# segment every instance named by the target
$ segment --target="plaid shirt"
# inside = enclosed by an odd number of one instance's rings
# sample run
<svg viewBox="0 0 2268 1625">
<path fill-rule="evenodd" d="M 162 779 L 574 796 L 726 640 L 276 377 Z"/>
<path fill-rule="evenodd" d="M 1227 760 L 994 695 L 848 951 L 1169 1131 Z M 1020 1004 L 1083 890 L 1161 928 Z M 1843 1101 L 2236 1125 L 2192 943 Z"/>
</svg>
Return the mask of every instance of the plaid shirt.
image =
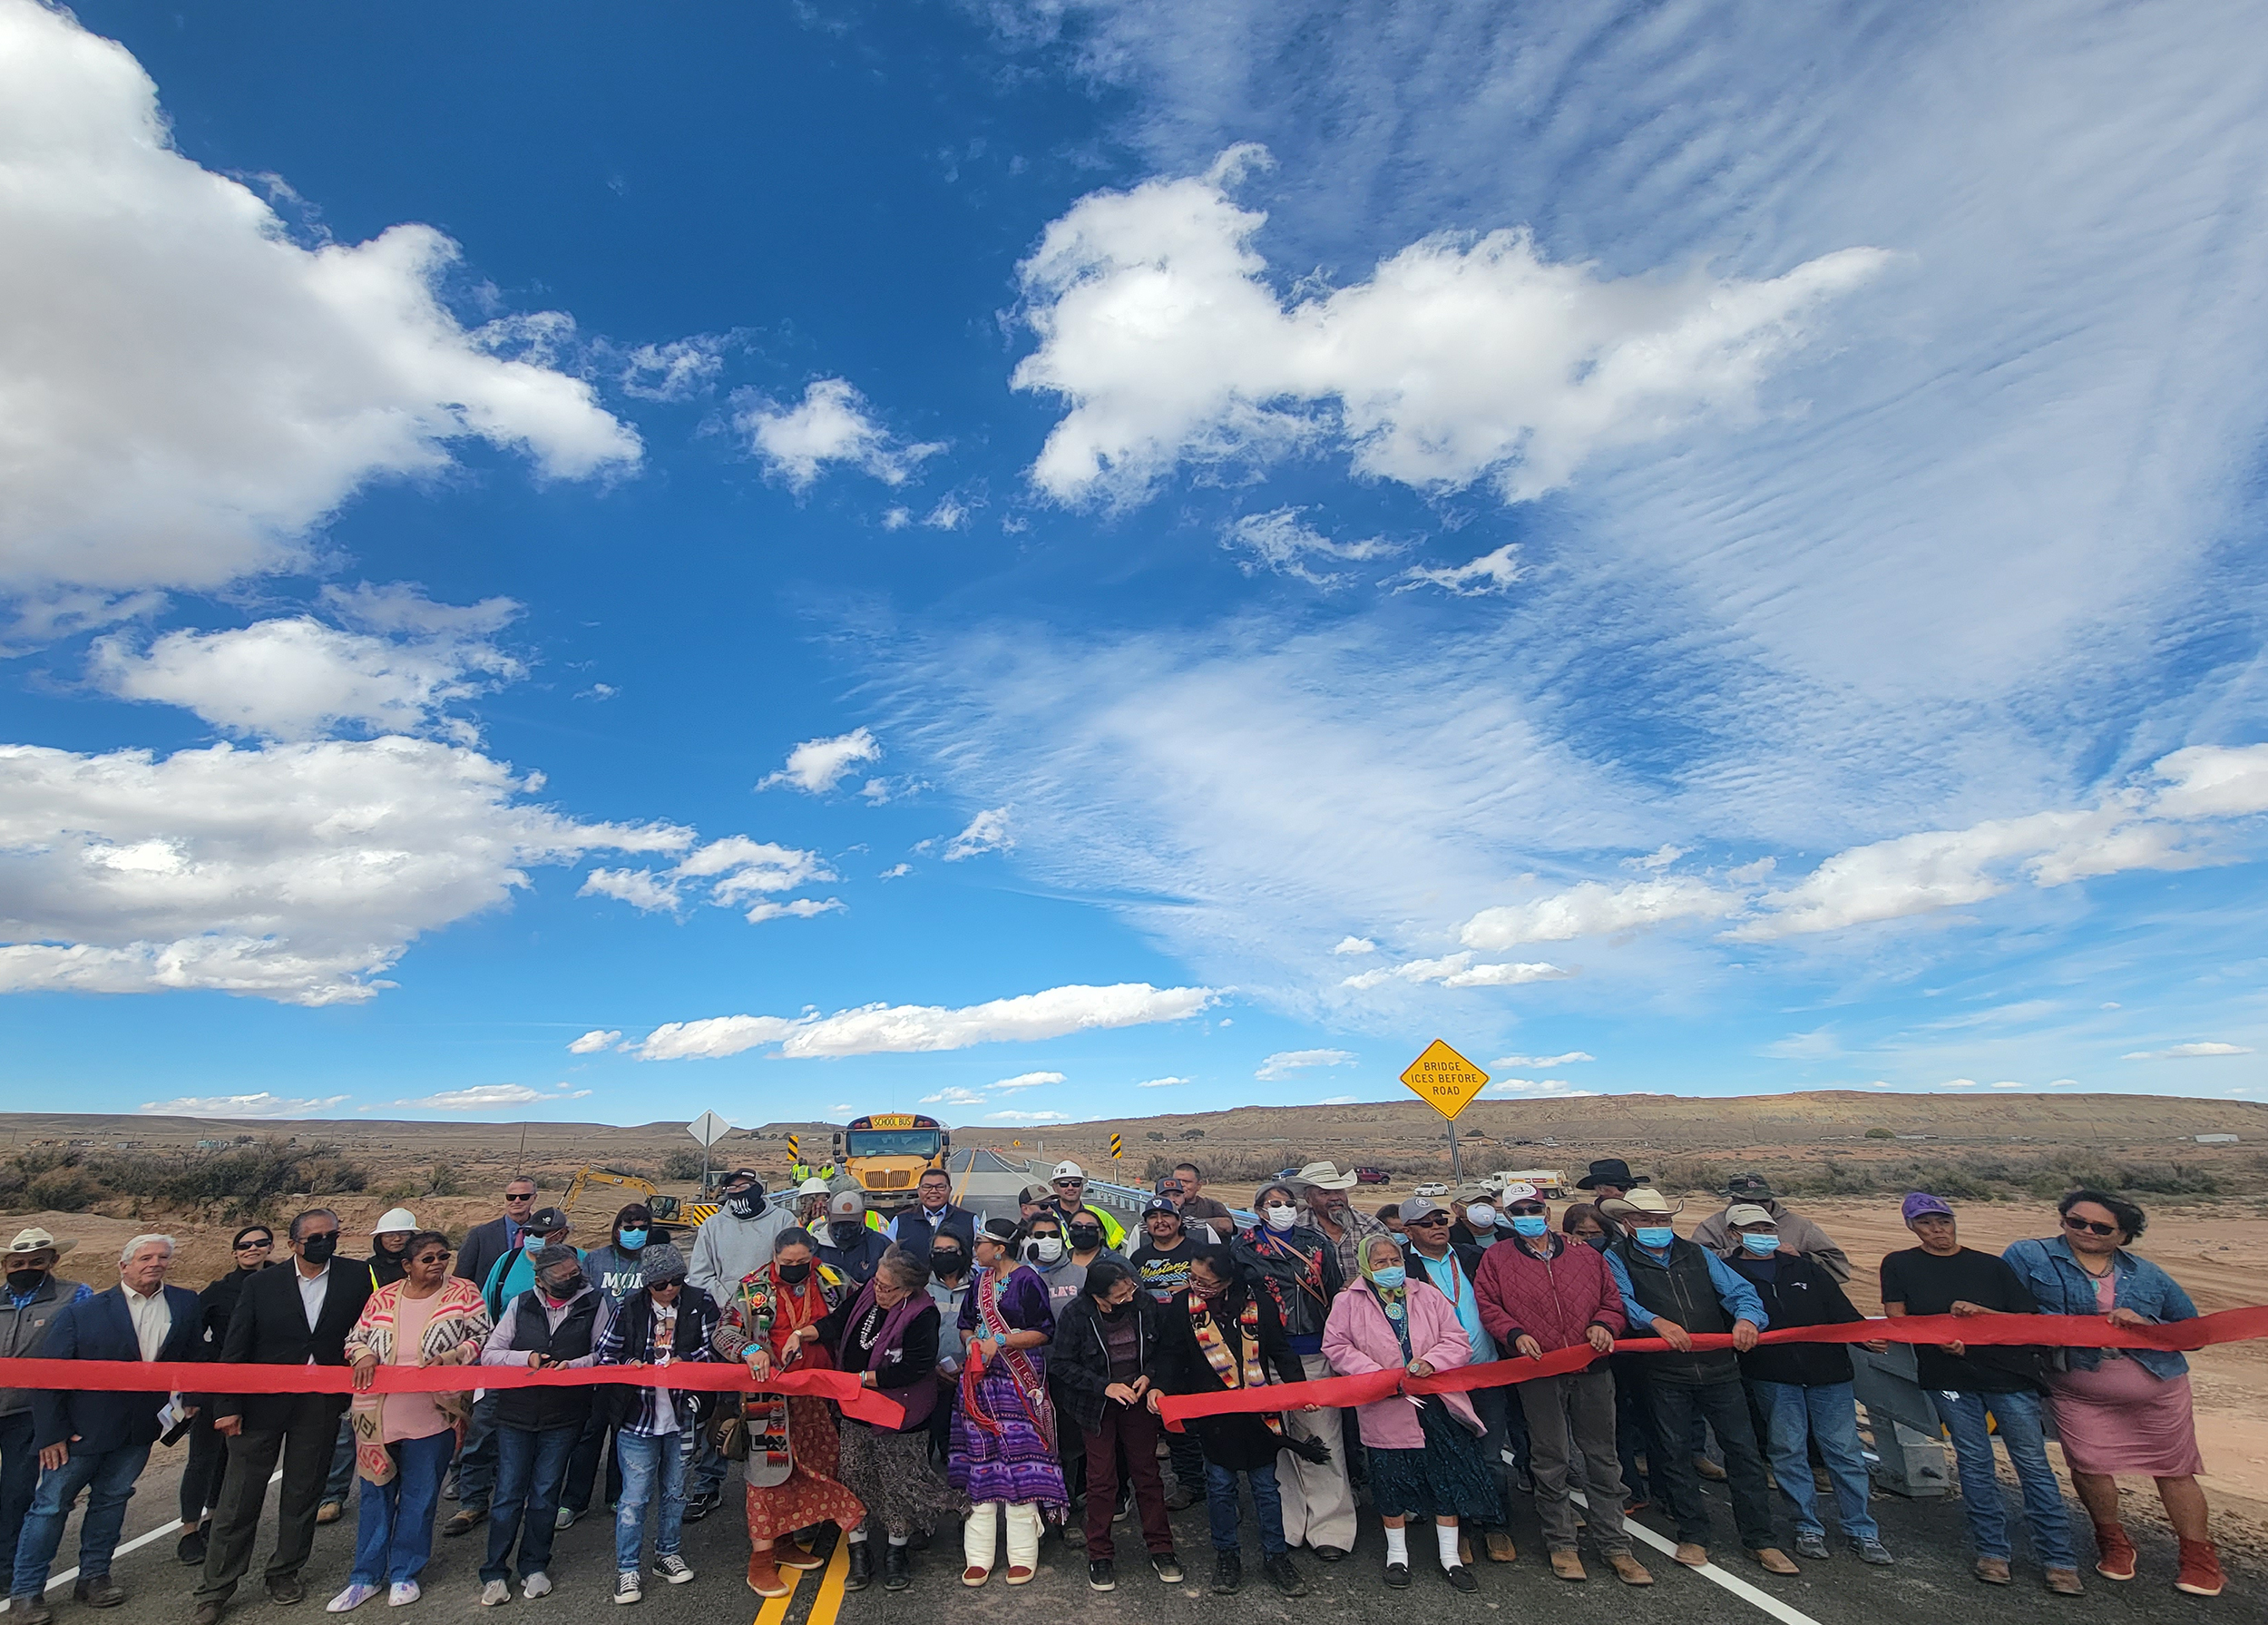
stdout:
<svg viewBox="0 0 2268 1625">
<path fill-rule="evenodd" d="M 713 1298 L 694 1289 L 681 1289 L 673 1314 L 649 1301 L 652 1315 L 650 1346 L 642 1351 L 627 1351 L 625 1317 L 619 1307 L 609 1315 L 594 1346 L 594 1365 L 623 1365 L 640 1361 L 655 1366 L 677 1363 L 673 1346 L 678 1316 L 690 1313 L 698 1317 L 699 1344 L 686 1357 L 689 1362 L 710 1362 L 718 1358 L 711 1342 L 720 1316 Z M 638 1415 L 621 1426 L 621 1432 L 648 1437 L 689 1428 L 697 1395 L 649 1386 L 641 1388 Z M 665 1394 L 674 1401 L 674 1411 L 665 1415 L 660 1405 Z"/>
<path fill-rule="evenodd" d="M 1312 1229 L 1336 1250 L 1343 1284 L 1361 1280 L 1360 1260 L 1362 1248 L 1371 1237 L 1388 1233 L 1383 1224 L 1373 1215 L 1362 1211 L 1350 1204 L 1337 1211 L 1342 1234 L 1334 1243 L 1305 1202 L 1300 1203 L 1295 1222 Z"/>
</svg>

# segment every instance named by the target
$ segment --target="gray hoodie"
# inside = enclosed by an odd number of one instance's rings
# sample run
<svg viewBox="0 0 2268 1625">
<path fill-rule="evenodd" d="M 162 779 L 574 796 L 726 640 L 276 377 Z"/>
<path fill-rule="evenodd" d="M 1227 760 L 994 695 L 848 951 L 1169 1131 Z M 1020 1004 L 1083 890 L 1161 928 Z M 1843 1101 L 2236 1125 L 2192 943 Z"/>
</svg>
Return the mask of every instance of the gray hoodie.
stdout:
<svg viewBox="0 0 2268 1625">
<path fill-rule="evenodd" d="M 787 1206 L 767 1197 L 764 1209 L 753 1219 L 741 1219 L 724 1208 L 699 1225 L 689 1257 L 688 1277 L 692 1285 L 704 1289 L 721 1305 L 730 1303 L 743 1277 L 771 1260 L 777 1235 L 797 1226 L 794 1214 Z"/>
</svg>

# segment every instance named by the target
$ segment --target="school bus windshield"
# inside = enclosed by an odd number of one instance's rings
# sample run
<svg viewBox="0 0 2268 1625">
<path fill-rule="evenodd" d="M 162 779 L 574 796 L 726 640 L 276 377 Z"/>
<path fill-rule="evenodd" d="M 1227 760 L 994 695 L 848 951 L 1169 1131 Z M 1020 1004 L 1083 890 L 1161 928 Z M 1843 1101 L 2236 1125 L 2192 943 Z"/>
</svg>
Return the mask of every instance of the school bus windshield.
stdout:
<svg viewBox="0 0 2268 1625">
<path fill-rule="evenodd" d="M 893 1130 L 853 1130 L 846 1132 L 846 1157 L 856 1159 L 898 1156 L 929 1160 L 938 1155 L 942 1145 L 941 1131 L 935 1128 Z"/>
</svg>

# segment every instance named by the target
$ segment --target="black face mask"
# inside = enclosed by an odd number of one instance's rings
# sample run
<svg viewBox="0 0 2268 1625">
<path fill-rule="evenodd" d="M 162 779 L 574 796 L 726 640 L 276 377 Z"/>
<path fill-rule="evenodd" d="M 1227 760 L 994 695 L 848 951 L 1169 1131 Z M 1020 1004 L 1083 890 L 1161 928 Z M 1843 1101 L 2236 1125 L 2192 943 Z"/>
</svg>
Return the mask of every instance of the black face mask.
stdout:
<svg viewBox="0 0 2268 1625">
<path fill-rule="evenodd" d="M 334 1231 L 308 1236 L 300 1242 L 300 1255 L 307 1262 L 319 1266 L 332 1260 L 337 1251 L 337 1233 Z"/>
<path fill-rule="evenodd" d="M 789 1285 L 799 1285 L 808 1277 L 812 1265 L 807 1261 L 777 1265 L 777 1274 L 781 1281 Z"/>
<path fill-rule="evenodd" d="M 957 1276 L 963 1273 L 966 1267 L 966 1256 L 957 1249 L 934 1249 L 929 1257 L 933 1274 L 947 1277 Z"/>
<path fill-rule="evenodd" d="M 866 1229 L 863 1222 L 853 1220 L 837 1220 L 830 1222 L 829 1229 L 831 1238 L 837 1248 L 848 1248 L 858 1244 Z"/>
<path fill-rule="evenodd" d="M 27 1295 L 37 1292 L 50 1279 L 50 1272 L 44 1269 L 13 1270 L 6 1273 L 6 1284 L 11 1291 Z"/>
<path fill-rule="evenodd" d="M 1076 1251 L 1090 1251 L 1100 1247 L 1103 1238 L 1103 1232 L 1099 1227 L 1074 1225 L 1069 1229 L 1068 1235 L 1070 1247 Z"/>
<path fill-rule="evenodd" d="M 1602 1254 L 1608 1249 L 1611 1238 L 1604 1234 L 1580 1238 L 1584 1243 Z"/>
<path fill-rule="evenodd" d="M 735 1191 L 726 1198 L 727 1209 L 735 1218 L 744 1219 L 752 1219 L 760 1215 L 765 1208 L 764 1194 L 760 1189 Z"/>
</svg>

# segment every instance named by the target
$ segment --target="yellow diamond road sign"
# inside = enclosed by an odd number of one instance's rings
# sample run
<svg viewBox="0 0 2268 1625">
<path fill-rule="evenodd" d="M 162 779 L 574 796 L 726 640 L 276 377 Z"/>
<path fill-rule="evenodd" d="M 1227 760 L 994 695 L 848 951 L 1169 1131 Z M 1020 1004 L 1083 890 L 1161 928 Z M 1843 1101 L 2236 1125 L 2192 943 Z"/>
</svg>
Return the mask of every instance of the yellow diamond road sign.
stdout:
<svg viewBox="0 0 2268 1625">
<path fill-rule="evenodd" d="M 1448 1120 L 1453 1121 L 1490 1082 L 1490 1076 L 1441 1040 L 1436 1040 L 1401 1075 L 1401 1082 Z"/>
</svg>

